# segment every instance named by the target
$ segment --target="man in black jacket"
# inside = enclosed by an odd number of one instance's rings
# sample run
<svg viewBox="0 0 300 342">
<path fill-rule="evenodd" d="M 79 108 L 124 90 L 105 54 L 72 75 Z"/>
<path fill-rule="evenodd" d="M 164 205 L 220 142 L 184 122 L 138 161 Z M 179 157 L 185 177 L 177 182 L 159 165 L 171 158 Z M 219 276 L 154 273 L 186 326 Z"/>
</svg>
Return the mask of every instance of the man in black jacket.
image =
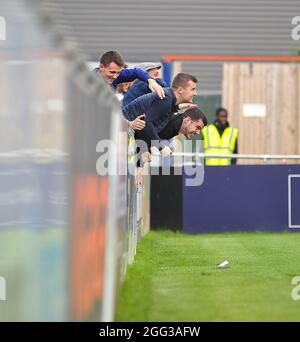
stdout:
<svg viewBox="0 0 300 342">
<path fill-rule="evenodd" d="M 168 124 L 174 113 L 178 112 L 180 104 L 187 104 L 187 108 L 189 106 L 195 107 L 192 103 L 193 98 L 197 93 L 196 89 L 197 79 L 191 75 L 183 73 L 179 73 L 175 77 L 172 83 L 172 88 L 165 88 L 165 98 L 161 99 L 155 94 L 147 94 L 140 97 L 133 101 L 128 105 L 123 108 L 123 113 L 126 118 L 131 121 L 140 115 L 145 114 L 145 118 L 146 124 L 145 128 L 139 131 L 136 131 L 135 136 L 136 139 L 145 141 L 149 149 L 153 145 L 160 143 L 161 150 L 163 155 L 170 155 L 172 152 L 167 141 L 161 139 L 160 133 Z"/>
<path fill-rule="evenodd" d="M 167 140 L 171 139 L 179 134 L 183 134 L 187 139 L 192 139 L 193 135 L 198 135 L 207 124 L 207 119 L 205 114 L 198 108 L 187 109 L 183 114 L 174 115 L 167 125 L 160 133 L 160 138 L 163 139 L 167 139 Z"/>
</svg>

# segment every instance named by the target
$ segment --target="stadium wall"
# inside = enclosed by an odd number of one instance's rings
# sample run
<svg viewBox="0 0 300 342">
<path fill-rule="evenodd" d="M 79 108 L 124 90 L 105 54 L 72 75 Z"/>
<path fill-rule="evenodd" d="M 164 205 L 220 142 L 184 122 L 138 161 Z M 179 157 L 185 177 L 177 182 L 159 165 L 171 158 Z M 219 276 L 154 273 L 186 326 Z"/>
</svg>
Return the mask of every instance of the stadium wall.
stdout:
<svg viewBox="0 0 300 342">
<path fill-rule="evenodd" d="M 281 231 L 300 232 L 300 217 L 298 208 L 300 204 L 300 165 L 237 165 L 226 167 L 205 167 L 204 183 L 200 186 L 186 186 L 186 175 L 180 176 L 173 176 L 173 180 L 169 181 L 167 176 L 152 176 L 152 192 L 156 195 L 151 194 L 151 204 L 155 195 L 156 207 L 151 207 L 151 228 L 157 229 L 162 228 L 175 229 L 194 234 L 199 233 L 216 233 L 234 231 Z M 157 211 L 157 208 L 163 208 L 163 210 Z"/>
</svg>

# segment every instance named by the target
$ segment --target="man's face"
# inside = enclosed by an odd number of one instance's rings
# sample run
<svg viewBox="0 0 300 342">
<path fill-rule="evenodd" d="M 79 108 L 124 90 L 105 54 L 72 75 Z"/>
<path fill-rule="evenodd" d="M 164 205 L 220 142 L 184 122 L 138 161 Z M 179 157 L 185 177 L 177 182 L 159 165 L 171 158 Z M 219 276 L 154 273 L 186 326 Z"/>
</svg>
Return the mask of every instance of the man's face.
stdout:
<svg viewBox="0 0 300 342">
<path fill-rule="evenodd" d="M 202 120 L 203 119 L 201 119 L 194 121 L 189 117 L 187 117 L 183 119 L 182 128 L 182 133 L 187 137 L 185 138 L 191 139 L 195 135 L 199 135 L 203 128 L 204 128 L 204 124 Z"/>
<path fill-rule="evenodd" d="M 225 125 L 226 124 L 228 120 L 228 116 L 226 112 L 225 111 L 221 111 L 217 117 L 217 121 L 222 125 Z"/>
<path fill-rule="evenodd" d="M 152 78 L 155 79 L 160 78 L 159 68 L 152 68 L 154 69 L 147 70 L 147 71 Z"/>
<path fill-rule="evenodd" d="M 122 68 L 113 62 L 112 62 L 107 66 L 102 65 L 104 64 L 100 64 L 99 71 L 99 72 L 103 77 L 107 83 L 111 85 L 113 82 L 119 75 Z"/>
<path fill-rule="evenodd" d="M 180 96 L 180 102 L 183 103 L 192 103 L 193 99 L 193 97 L 197 95 L 196 84 L 196 83 L 190 80 L 189 80 L 185 87 L 179 87 L 178 92 Z"/>
</svg>

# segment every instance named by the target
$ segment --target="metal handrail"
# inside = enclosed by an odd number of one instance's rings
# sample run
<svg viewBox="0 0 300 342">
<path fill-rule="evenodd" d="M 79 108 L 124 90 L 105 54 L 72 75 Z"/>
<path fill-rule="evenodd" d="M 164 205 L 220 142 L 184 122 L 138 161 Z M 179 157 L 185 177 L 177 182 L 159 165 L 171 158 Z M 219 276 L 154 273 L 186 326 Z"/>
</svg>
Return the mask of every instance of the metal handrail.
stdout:
<svg viewBox="0 0 300 342">
<path fill-rule="evenodd" d="M 249 159 L 253 159 L 272 160 L 270 159 L 289 160 L 300 159 L 300 155 L 285 155 L 273 154 L 275 155 L 269 154 L 216 154 L 200 153 L 180 152 L 176 152 L 172 154 L 172 156 L 176 156 L 181 157 L 179 156 L 188 157 L 210 158 L 224 158 Z"/>
</svg>

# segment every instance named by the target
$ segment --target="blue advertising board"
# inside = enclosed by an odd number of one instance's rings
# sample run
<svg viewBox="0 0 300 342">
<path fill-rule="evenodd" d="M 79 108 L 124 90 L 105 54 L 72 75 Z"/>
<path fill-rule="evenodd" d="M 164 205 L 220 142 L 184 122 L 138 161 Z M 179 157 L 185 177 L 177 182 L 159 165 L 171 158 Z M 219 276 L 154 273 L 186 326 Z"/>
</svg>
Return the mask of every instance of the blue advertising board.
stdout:
<svg viewBox="0 0 300 342">
<path fill-rule="evenodd" d="M 190 233 L 240 231 L 297 231 L 300 226 L 300 165 L 238 165 L 226 167 L 205 167 L 204 183 L 200 186 L 186 186 L 183 178 L 183 231 Z"/>
</svg>

